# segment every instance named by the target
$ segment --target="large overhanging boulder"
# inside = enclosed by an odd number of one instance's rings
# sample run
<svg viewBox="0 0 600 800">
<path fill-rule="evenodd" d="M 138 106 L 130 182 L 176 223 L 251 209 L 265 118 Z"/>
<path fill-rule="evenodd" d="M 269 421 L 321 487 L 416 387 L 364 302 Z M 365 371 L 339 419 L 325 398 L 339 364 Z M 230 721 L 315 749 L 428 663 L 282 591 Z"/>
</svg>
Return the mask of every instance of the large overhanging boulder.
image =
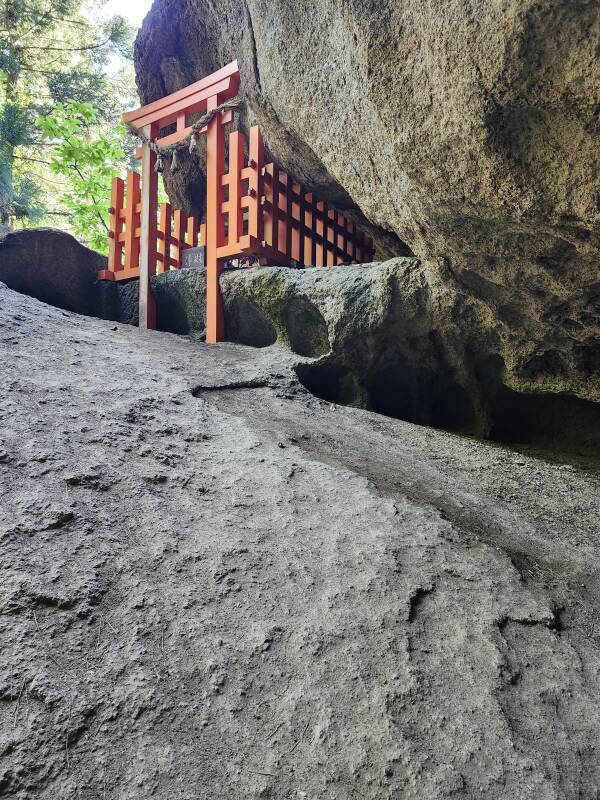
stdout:
<svg viewBox="0 0 600 800">
<path fill-rule="evenodd" d="M 298 178 L 340 206 L 353 205 L 377 227 L 380 255 L 407 242 L 423 263 L 423 313 L 441 343 L 457 335 L 486 344 L 487 356 L 471 366 L 474 381 L 491 369 L 515 390 L 573 395 L 600 401 L 600 276 L 597 179 L 600 151 L 598 134 L 600 6 L 587 0 L 510 0 L 478 12 L 468 0 L 382 2 L 285 0 L 156 1 L 138 37 L 135 59 L 142 102 L 154 100 L 238 58 L 246 106 L 241 123 L 259 122 L 272 155 Z M 188 169 L 167 178 L 171 192 L 188 204 L 199 201 Z"/>
</svg>

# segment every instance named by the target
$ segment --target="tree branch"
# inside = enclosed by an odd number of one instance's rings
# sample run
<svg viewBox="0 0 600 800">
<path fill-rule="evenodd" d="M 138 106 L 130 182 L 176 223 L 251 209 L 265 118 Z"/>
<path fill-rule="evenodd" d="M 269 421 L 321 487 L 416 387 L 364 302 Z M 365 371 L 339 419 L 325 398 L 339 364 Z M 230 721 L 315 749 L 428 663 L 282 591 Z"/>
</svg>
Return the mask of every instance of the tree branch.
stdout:
<svg viewBox="0 0 600 800">
<path fill-rule="evenodd" d="M 13 155 L 14 160 L 24 161 L 26 162 L 43 164 L 48 166 L 52 166 L 52 162 L 44 160 L 38 159 L 32 157 L 20 155 Z"/>
<path fill-rule="evenodd" d="M 79 47 L 66 48 L 49 46 L 23 46 L 19 49 L 26 50 L 37 50 L 63 52 L 79 52 L 100 49 L 106 46 L 111 41 L 110 37 L 103 42 L 85 46 Z"/>
<path fill-rule="evenodd" d="M 93 202 L 96 209 L 96 214 L 108 234 L 109 229 L 100 210 L 100 205 L 97 200 L 93 193 L 90 190 L 90 196 Z M 81 180 L 85 183 L 85 178 L 75 163 L 70 166 L 72 166 L 79 176 Z"/>
</svg>

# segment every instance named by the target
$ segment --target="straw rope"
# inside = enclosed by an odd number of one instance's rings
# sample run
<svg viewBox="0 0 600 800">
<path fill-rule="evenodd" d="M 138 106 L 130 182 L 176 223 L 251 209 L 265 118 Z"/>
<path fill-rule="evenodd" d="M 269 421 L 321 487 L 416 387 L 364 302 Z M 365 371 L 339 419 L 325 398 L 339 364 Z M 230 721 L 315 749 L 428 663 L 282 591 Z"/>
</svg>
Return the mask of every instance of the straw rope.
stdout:
<svg viewBox="0 0 600 800">
<path fill-rule="evenodd" d="M 129 124 L 125 125 L 130 134 L 136 137 L 153 152 L 157 155 L 155 171 L 162 172 L 164 168 L 164 157 L 171 156 L 171 169 L 176 170 L 178 166 L 177 154 L 178 150 L 188 149 L 189 153 L 193 154 L 196 150 L 201 129 L 212 121 L 214 117 L 224 111 L 237 110 L 242 106 L 243 102 L 240 98 L 236 97 L 226 101 L 212 110 L 206 112 L 193 124 L 190 134 L 183 139 L 173 144 L 162 147 L 156 144 L 153 140 L 146 136 L 133 126 Z"/>
</svg>

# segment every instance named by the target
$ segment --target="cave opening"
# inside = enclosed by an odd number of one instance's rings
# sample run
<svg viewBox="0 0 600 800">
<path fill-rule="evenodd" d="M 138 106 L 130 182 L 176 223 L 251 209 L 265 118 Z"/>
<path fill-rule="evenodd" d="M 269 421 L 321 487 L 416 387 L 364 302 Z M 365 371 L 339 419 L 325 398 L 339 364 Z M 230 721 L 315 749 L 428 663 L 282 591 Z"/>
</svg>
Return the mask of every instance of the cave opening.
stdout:
<svg viewBox="0 0 600 800">
<path fill-rule="evenodd" d="M 492 441 L 513 446 L 523 450 L 539 451 L 560 460 L 571 460 L 575 457 L 591 464 L 596 463 L 600 466 L 600 405 L 569 395 L 535 394 L 519 393 L 501 384 L 489 401 L 489 426 L 487 438 Z"/>
<path fill-rule="evenodd" d="M 387 364 L 378 371 L 371 371 L 364 377 L 343 365 L 327 362 L 298 364 L 295 370 L 302 385 L 315 396 L 328 402 L 359 407 L 390 417 L 421 425 L 427 425 L 454 431 L 471 431 L 476 419 L 475 410 L 465 389 L 448 374 L 439 376 L 428 373 L 422 374 L 404 362 L 397 361 L 392 364 Z"/>
<path fill-rule="evenodd" d="M 402 361 L 397 361 L 370 377 L 367 383 L 367 409 L 388 416 L 417 424 L 455 431 L 469 432 L 473 429 L 476 419 L 475 410 L 466 390 L 454 379 L 450 371 L 437 374 L 425 370 L 419 371 Z"/>
<path fill-rule="evenodd" d="M 358 407 L 407 422 L 471 436 L 507 446 L 534 456 L 561 463 L 573 463 L 588 469 L 600 469 L 600 405 L 568 395 L 529 394 L 513 391 L 500 382 L 482 381 L 482 399 L 477 407 L 467 391 L 449 372 L 440 374 L 419 371 L 403 362 L 382 365 L 380 369 L 363 375 L 341 364 L 322 362 L 298 364 L 295 370 L 302 385 L 315 396 L 328 402 Z"/>
<path fill-rule="evenodd" d="M 364 396 L 355 374 L 344 366 L 322 362 L 320 363 L 304 363 L 296 365 L 295 370 L 301 383 L 311 394 L 327 402 L 343 405 L 364 407 Z"/>
</svg>

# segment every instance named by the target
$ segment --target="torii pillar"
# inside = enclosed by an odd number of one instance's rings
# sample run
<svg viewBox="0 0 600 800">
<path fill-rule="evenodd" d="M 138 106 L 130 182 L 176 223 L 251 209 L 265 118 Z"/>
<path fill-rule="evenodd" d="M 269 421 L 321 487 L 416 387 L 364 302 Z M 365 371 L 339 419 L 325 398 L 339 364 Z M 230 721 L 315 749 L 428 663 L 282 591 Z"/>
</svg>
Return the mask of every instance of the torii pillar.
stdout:
<svg viewBox="0 0 600 800">
<path fill-rule="evenodd" d="M 223 260 L 218 258 L 217 250 L 224 240 L 222 207 L 223 197 L 222 177 L 225 170 L 225 141 L 223 125 L 220 118 L 214 117 L 207 127 L 206 184 L 206 276 L 206 343 L 216 343 L 224 340 L 224 314 L 223 303 L 220 287 L 220 276 L 223 270 Z M 214 109 L 221 102 L 214 96 L 209 99 L 208 110 Z"/>
</svg>

